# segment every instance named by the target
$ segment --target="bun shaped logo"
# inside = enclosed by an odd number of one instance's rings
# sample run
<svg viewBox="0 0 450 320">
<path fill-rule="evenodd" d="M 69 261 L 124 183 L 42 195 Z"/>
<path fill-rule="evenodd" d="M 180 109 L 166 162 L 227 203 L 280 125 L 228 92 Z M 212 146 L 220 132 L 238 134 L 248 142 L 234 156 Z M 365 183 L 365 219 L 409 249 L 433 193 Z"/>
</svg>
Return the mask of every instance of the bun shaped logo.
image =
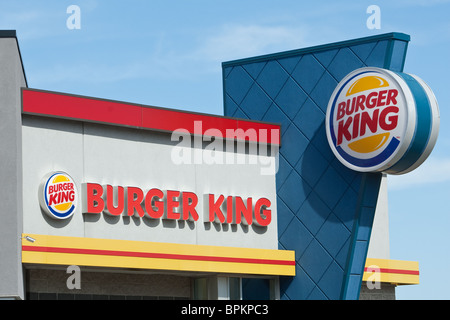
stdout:
<svg viewBox="0 0 450 320">
<path fill-rule="evenodd" d="M 329 101 L 326 117 L 326 129 L 328 142 L 334 154 L 343 164 L 351 169 L 362 172 L 383 172 L 393 174 L 401 174 L 409 172 L 416 168 L 426 159 L 433 149 L 438 135 L 439 125 L 439 113 L 437 101 L 430 88 L 418 76 L 377 68 L 361 68 L 350 73 L 338 84 Z"/>
<path fill-rule="evenodd" d="M 42 210 L 50 217 L 56 219 L 66 219 L 72 216 L 77 206 L 78 198 L 78 194 L 74 180 L 65 172 L 54 172 L 47 175 L 43 178 L 39 188 L 39 200 Z"/>
</svg>

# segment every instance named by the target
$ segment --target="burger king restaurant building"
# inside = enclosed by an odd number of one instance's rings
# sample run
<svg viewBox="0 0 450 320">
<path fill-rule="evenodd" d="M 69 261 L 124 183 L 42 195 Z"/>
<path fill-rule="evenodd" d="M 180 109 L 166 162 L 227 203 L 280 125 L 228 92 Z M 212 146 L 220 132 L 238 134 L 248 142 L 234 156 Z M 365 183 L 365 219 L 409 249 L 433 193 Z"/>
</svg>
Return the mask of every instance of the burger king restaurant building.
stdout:
<svg viewBox="0 0 450 320">
<path fill-rule="evenodd" d="M 0 297 L 12 299 L 268 299 L 298 300 L 319 299 L 395 299 L 395 286 L 420 283 L 418 262 L 394 260 L 390 258 L 386 183 L 389 175 L 410 171 L 426 159 L 437 137 L 438 113 L 431 91 L 422 81 L 402 73 L 409 39 L 409 35 L 393 33 L 223 63 L 224 116 L 201 114 L 138 104 L 28 88 L 15 31 L 0 31 L 0 92 L 2 164 L 0 176 L 6 188 L 0 190 L 3 207 L 1 224 Z M 381 144 L 392 146 L 407 139 L 411 145 L 378 165 L 367 157 L 355 164 L 349 150 L 372 152 Z M 420 105 L 419 94 L 430 110 L 427 125 L 417 116 L 417 131 L 399 128 L 403 121 L 399 114 L 413 100 Z M 401 95 L 402 84 L 398 88 L 391 85 L 402 77 L 413 83 L 411 93 Z M 366 131 L 377 132 L 376 125 L 385 131 L 360 142 Z M 423 129 L 428 134 L 421 146 L 415 136 Z M 360 99 L 361 92 L 371 89 L 378 93 Z M 365 115 L 357 109 L 379 110 Z M 421 150 L 413 155 L 407 151 L 415 148 Z M 371 79 L 383 79 L 374 85 Z"/>
</svg>

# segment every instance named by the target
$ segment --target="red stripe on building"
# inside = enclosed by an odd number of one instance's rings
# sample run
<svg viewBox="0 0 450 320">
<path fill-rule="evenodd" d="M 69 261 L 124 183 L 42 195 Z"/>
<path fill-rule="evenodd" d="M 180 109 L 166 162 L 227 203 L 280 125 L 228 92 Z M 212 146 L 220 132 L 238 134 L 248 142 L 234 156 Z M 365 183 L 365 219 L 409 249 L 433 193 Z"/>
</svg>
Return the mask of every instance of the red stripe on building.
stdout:
<svg viewBox="0 0 450 320">
<path fill-rule="evenodd" d="M 96 122 L 114 125 L 126 126 L 159 131 L 171 132 L 182 129 L 191 134 L 199 134 L 203 136 L 207 136 L 280 145 L 280 126 L 276 124 L 230 118 L 219 116 L 186 112 L 177 110 L 160 108 L 80 96 L 22 88 L 22 113 L 91 122 Z"/>
<path fill-rule="evenodd" d="M 203 261 L 244 263 L 261 264 L 284 265 L 295 265 L 295 261 L 263 259 L 242 258 L 209 256 L 190 255 L 172 254 L 161 253 L 141 252 L 105 250 L 93 249 L 69 248 L 49 247 L 37 246 L 22 246 L 23 251 L 43 252 L 54 253 L 85 254 L 90 255 L 100 255 L 117 256 L 128 257 L 151 258 L 163 259 L 182 260 L 188 260 Z"/>
<path fill-rule="evenodd" d="M 137 127 L 141 127 L 141 107 L 134 105 L 102 100 L 90 99 L 82 97 L 67 95 L 24 89 L 22 95 L 23 112 L 28 113 L 72 119 L 106 123 Z"/>
<path fill-rule="evenodd" d="M 366 267 L 364 270 L 365 272 L 375 272 L 375 270 L 380 272 L 381 273 L 401 274 L 415 275 L 419 275 L 419 271 L 415 270 L 410 270 L 396 269 L 380 268 L 374 269 L 376 268 L 370 268 Z M 368 270 L 370 269 L 370 271 Z"/>
</svg>

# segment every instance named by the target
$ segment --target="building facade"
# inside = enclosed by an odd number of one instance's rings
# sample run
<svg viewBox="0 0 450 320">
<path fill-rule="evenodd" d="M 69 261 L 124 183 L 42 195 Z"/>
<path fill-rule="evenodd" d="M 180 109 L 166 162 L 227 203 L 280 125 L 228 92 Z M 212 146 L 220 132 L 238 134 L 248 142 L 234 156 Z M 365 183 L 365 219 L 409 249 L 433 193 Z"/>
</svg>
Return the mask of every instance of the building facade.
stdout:
<svg viewBox="0 0 450 320">
<path fill-rule="evenodd" d="M 367 174 L 355 172 L 342 165 L 333 154 L 326 140 L 325 127 L 325 116 L 329 100 L 339 81 L 350 72 L 361 67 L 376 67 L 402 72 L 404 67 L 409 35 L 393 33 L 376 36 L 223 63 L 224 91 L 224 109 L 227 116 L 265 121 L 270 120 L 281 124 L 281 142 L 277 182 L 278 228 L 279 248 L 294 250 L 296 257 L 296 277 L 281 279 L 281 295 L 288 299 L 355 299 L 359 297 L 361 276 L 364 271 L 375 212 L 379 207 L 380 224 L 375 233 L 377 239 L 373 244 L 374 258 L 389 259 L 388 246 L 387 192 L 384 188 L 377 205 L 382 174 Z"/>
<path fill-rule="evenodd" d="M 2 114 L 0 139 L 3 163 L 0 176 L 8 187 L 0 190 L 2 203 L 0 297 L 18 299 L 287 299 L 393 299 L 396 284 L 418 284 L 418 263 L 390 260 L 389 250 L 386 176 L 380 173 L 361 174 L 345 168 L 334 157 L 326 141 L 324 119 L 329 98 L 337 83 L 349 72 L 362 66 L 373 66 L 402 71 L 409 37 L 403 34 L 390 34 L 223 63 L 224 117 L 28 88 L 15 31 L 1 31 L 0 36 L 0 110 Z"/>
</svg>

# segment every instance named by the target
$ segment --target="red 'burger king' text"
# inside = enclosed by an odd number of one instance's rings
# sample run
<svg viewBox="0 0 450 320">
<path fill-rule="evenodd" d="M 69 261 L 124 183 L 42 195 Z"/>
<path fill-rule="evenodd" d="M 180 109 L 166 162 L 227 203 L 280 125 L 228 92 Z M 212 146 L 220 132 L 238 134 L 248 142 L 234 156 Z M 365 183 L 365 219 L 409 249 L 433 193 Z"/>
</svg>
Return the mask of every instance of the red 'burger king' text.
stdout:
<svg viewBox="0 0 450 320">
<path fill-rule="evenodd" d="M 48 205 L 50 206 L 68 202 L 73 202 L 75 197 L 74 184 L 69 182 L 65 183 L 60 183 L 48 186 L 48 199 L 49 197 Z"/>
<path fill-rule="evenodd" d="M 364 94 L 353 97 L 339 103 L 337 107 L 336 118 L 338 122 L 337 135 L 337 145 L 342 144 L 344 137 L 347 141 L 351 141 L 365 135 L 368 128 L 372 133 L 376 133 L 379 126 L 382 130 L 389 131 L 397 128 L 399 109 L 397 103 L 398 90 L 394 89 L 387 90 L 373 91 L 368 94 Z"/>
</svg>

